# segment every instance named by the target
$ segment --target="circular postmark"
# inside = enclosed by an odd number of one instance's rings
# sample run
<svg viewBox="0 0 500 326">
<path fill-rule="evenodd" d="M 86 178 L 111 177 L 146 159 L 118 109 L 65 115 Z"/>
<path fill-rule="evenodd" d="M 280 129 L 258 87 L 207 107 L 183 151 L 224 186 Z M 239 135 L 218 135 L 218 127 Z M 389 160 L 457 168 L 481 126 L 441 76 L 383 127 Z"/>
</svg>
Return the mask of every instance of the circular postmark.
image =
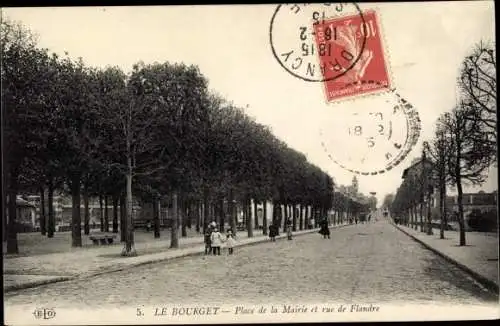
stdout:
<svg viewBox="0 0 500 326">
<path fill-rule="evenodd" d="M 421 122 L 417 110 L 394 89 L 389 89 L 384 93 L 375 97 L 356 99 L 355 108 L 347 112 L 335 111 L 335 116 L 324 122 L 329 125 L 319 131 L 323 140 L 321 144 L 330 159 L 341 167 L 352 173 L 364 175 L 375 175 L 384 173 L 392 169 L 404 160 L 418 141 L 420 136 Z M 375 81 L 370 81 L 366 83 L 380 84 Z"/>
<path fill-rule="evenodd" d="M 360 59 L 365 47 L 369 28 L 365 22 L 362 11 L 356 3 L 320 3 L 316 4 L 286 4 L 278 5 L 271 19 L 269 35 L 272 53 L 281 66 L 292 75 L 305 81 L 314 82 L 323 82 L 336 79 L 342 76 L 355 66 Z"/>
</svg>

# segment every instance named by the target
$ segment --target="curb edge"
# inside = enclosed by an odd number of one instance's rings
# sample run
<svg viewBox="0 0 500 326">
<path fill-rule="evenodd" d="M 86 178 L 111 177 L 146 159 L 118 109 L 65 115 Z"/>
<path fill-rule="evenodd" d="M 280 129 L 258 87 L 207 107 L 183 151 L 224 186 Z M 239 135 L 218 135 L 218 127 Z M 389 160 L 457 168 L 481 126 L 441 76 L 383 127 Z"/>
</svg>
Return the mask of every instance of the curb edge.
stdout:
<svg viewBox="0 0 500 326">
<path fill-rule="evenodd" d="M 179 256 L 167 257 L 141 262 L 99 272 L 85 275 L 82 277 L 74 276 L 68 277 L 64 277 L 31 283 L 21 284 L 4 287 L 4 293 L 14 292 L 14 291 L 32 288 L 62 282 L 74 280 L 82 280 L 101 275 L 110 273 L 119 272 L 131 268 L 133 268 L 145 265 L 180 259 L 192 256 L 200 256 L 204 254 L 204 251 L 200 250 L 186 253 Z M 245 243 L 237 245 L 236 247 L 242 247 L 254 245 L 269 241 L 268 237 L 253 242 Z M 300 234 L 294 234 L 294 236 L 300 236 L 315 233 L 318 229 L 316 228 Z M 277 240 L 282 240 L 287 238 L 286 234 L 283 234 L 277 237 Z M 346 224 L 342 225 L 331 226 L 330 228 L 341 228 L 350 225 Z"/>
<path fill-rule="evenodd" d="M 434 248 L 426 243 L 422 240 L 418 238 L 397 226 L 391 222 L 392 225 L 397 229 L 425 247 L 426 249 L 431 251 L 454 265 L 470 275 L 472 277 L 478 282 L 489 290 L 495 292 L 498 296 L 499 292 L 499 285 L 493 281 L 473 270 L 467 266 L 461 263 L 440 251 Z"/>
<path fill-rule="evenodd" d="M 57 278 L 46 280 L 29 283 L 13 285 L 4 287 L 4 293 L 12 292 L 14 291 L 26 289 L 33 288 L 45 285 L 62 282 L 72 280 L 76 277 L 60 277 L 58 278 Z"/>
</svg>

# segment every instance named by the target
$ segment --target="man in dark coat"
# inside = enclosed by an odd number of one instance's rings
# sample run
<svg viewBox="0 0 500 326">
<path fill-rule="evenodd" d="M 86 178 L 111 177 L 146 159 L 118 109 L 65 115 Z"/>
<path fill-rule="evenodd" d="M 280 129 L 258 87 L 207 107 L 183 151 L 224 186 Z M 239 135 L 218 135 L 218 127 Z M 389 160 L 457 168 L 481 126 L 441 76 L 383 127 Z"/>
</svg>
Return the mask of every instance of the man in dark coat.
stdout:
<svg viewBox="0 0 500 326">
<path fill-rule="evenodd" d="M 271 240 L 272 241 L 276 241 L 275 237 L 278 235 L 278 228 L 276 224 L 277 223 L 272 223 L 269 227 L 269 236 Z"/>
<path fill-rule="evenodd" d="M 329 240 L 330 238 L 330 233 L 328 224 L 328 220 L 325 218 L 320 223 L 320 229 L 319 233 L 322 234 L 325 239 L 328 237 Z"/>
<path fill-rule="evenodd" d="M 209 225 L 206 230 L 204 235 L 205 249 L 205 255 L 209 255 L 212 251 L 211 244 L 211 234 L 213 229 L 212 225 Z"/>
</svg>

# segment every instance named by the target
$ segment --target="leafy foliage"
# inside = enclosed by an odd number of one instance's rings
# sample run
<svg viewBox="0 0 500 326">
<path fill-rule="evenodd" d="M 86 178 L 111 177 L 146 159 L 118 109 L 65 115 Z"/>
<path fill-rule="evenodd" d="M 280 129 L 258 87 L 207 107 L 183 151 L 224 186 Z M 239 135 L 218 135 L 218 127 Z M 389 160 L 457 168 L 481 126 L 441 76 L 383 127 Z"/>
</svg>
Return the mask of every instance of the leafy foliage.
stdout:
<svg viewBox="0 0 500 326">
<path fill-rule="evenodd" d="M 67 56 L 62 58 L 37 47 L 36 40 L 30 31 L 5 19 L 2 23 L 2 98 L 6 113 L 4 137 L 7 146 L 9 170 L 20 183 L 12 191 L 37 191 L 50 183 L 54 187 L 72 194 L 75 208 L 80 201 L 80 188 L 85 188 L 84 196 L 101 195 L 123 198 L 123 193 L 147 201 L 159 200 L 167 194 L 180 193 L 183 200 L 200 201 L 204 194 L 203 189 L 208 189 L 213 201 L 230 195 L 243 204 L 251 198 L 259 202 L 271 200 L 284 205 L 313 206 L 324 214 L 332 207 L 341 209 L 347 200 L 353 212 L 364 207 L 350 198 L 334 195 L 334 183 L 332 178 L 318 167 L 307 161 L 305 155 L 291 148 L 274 136 L 271 130 L 248 116 L 243 109 L 208 91 L 208 81 L 196 66 L 165 62 L 149 64 L 136 63 L 128 75 L 119 68 L 111 66 L 101 69 L 86 66 L 82 59 L 72 60 Z M 73 209 L 73 245 L 81 246 L 79 209 Z M 131 221 L 131 203 L 127 205 L 128 217 Z"/>
</svg>

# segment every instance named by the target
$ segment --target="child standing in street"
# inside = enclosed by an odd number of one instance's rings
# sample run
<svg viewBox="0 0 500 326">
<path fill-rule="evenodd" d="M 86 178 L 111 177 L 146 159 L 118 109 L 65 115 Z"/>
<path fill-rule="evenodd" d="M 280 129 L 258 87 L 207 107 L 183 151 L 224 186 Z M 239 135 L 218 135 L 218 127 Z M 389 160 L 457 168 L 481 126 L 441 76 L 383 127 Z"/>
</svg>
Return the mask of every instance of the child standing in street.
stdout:
<svg viewBox="0 0 500 326">
<path fill-rule="evenodd" d="M 232 232 L 233 231 L 229 229 L 227 232 L 226 239 L 227 246 L 228 250 L 228 254 L 231 255 L 233 254 L 234 246 L 236 242 L 235 238 Z"/>
<path fill-rule="evenodd" d="M 223 238 L 222 234 L 218 231 L 216 227 L 212 230 L 211 236 L 211 240 L 212 254 L 215 255 L 220 255 L 221 253 L 221 248 L 223 240 Z"/>
</svg>

